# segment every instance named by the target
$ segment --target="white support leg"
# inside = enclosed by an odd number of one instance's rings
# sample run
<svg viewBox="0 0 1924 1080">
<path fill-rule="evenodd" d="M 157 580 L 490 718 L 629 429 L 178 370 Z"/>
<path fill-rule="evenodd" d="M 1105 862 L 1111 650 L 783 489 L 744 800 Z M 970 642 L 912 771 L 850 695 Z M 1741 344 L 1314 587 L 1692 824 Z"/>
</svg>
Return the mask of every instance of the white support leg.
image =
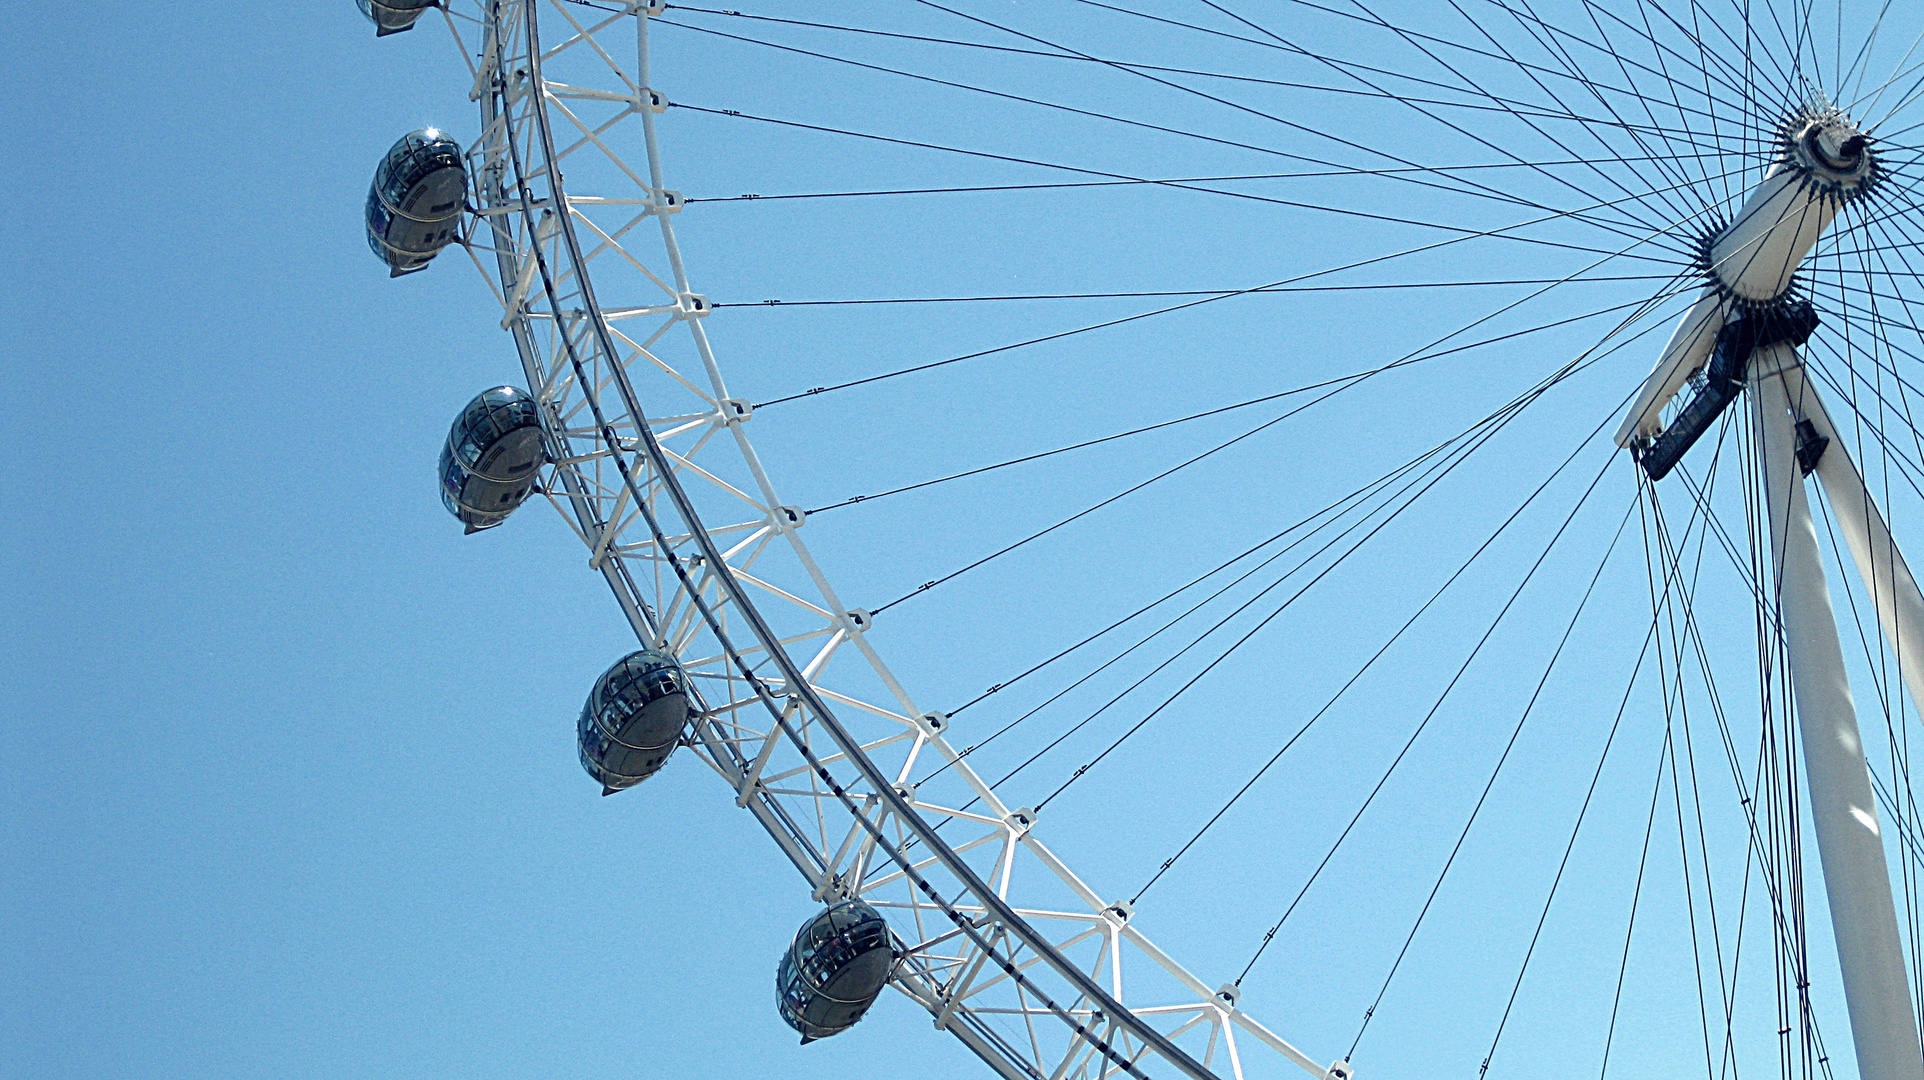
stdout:
<svg viewBox="0 0 1924 1080">
<path fill-rule="evenodd" d="M 1878 616 L 1886 642 L 1898 657 L 1901 674 L 1920 716 L 1924 716 L 1924 597 L 1848 450 L 1815 390 L 1799 367 L 1784 372 L 1784 385 L 1794 419 L 1809 419 L 1818 435 L 1831 440 L 1815 471 Z"/>
<path fill-rule="evenodd" d="M 1779 345 L 1760 350 L 1751 358 L 1753 421 L 1762 451 L 1776 579 L 1775 595 L 1784 633 L 1801 734 L 1811 807 L 1861 1080 L 1924 1080 L 1924 1071 L 1880 828 L 1809 504 L 1795 455 L 1794 423 L 1784 373 L 1798 365 L 1794 348 Z"/>
</svg>

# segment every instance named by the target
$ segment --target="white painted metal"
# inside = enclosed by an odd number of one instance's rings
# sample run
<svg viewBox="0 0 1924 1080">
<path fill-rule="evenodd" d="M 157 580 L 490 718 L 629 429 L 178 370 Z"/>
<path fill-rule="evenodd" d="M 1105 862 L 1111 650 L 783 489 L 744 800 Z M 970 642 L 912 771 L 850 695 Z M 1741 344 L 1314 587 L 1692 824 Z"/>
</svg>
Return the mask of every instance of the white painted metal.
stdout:
<svg viewBox="0 0 1924 1080">
<path fill-rule="evenodd" d="M 1815 388 L 1799 366 L 1781 373 L 1794 419 L 1809 419 L 1817 435 L 1830 441 L 1815 471 L 1878 616 L 1884 638 L 1897 657 L 1901 676 L 1920 715 L 1924 717 L 1924 597 L 1901 551 L 1896 546 L 1886 522 Z"/>
<path fill-rule="evenodd" d="M 473 150 L 474 203 L 498 262 L 490 282 L 544 415 L 554 467 L 546 489 L 616 596 L 640 640 L 681 656 L 702 708 L 690 744 L 772 836 L 818 900 L 858 895 L 886 913 L 909 946 L 894 983 L 1003 1076 L 1092 1080 L 1111 1075 L 1212 1077 L 1225 1056 L 1231 1076 L 1274 1075 L 1278 1068 L 1334 1077 L 1147 940 L 1127 907 L 1105 899 L 1041 841 L 1032 812 L 1011 810 L 947 740 L 947 718 L 919 707 L 869 642 L 872 615 L 844 606 L 800 536 L 805 517 L 783 502 L 743 430 L 753 411 L 729 394 L 703 322 L 711 309 L 691 287 L 671 219 L 684 202 L 665 188 L 655 120 L 669 103 L 649 82 L 647 19 L 660 2 L 603 12 L 554 0 L 487 0 L 442 9 L 468 61 L 484 129 Z M 683 374 L 662 351 L 668 333 L 686 326 L 699 370 Z M 648 218 L 659 224 L 661 246 L 652 254 L 633 248 Z M 537 13 L 564 32 L 547 42 L 537 33 Z M 622 159 L 622 150 L 639 148 L 646 162 L 637 170 Z"/>
<path fill-rule="evenodd" d="M 870 616 L 845 607 L 800 535 L 803 518 L 783 503 L 744 430 L 752 411 L 729 394 L 670 220 L 685 204 L 665 183 L 656 122 L 669 103 L 651 83 L 647 27 L 661 0 L 601 11 L 550 0 L 484 0 L 443 10 L 458 39 L 471 26 L 477 49 L 463 48 L 482 115 L 474 202 L 498 259 L 493 288 L 544 414 L 555 464 L 548 489 L 643 642 L 673 649 L 689 667 L 703 706 L 691 743 L 796 865 L 815 900 L 860 895 L 889 914 L 910 946 L 894 984 L 1005 1077 L 1212 1076 L 1222 1060 L 1235 1078 L 1285 1064 L 1326 1080 L 1350 1080 L 1347 1062 L 1323 1068 L 1242 1011 L 1237 987 L 1212 990 L 1144 936 L 1129 906 L 1108 902 L 1041 842 L 1033 815 L 1009 808 L 947 741 L 947 718 L 919 707 L 869 641 Z M 1866 1080 L 1924 1080 L 1876 814 L 1805 492 L 1794 463 L 1793 401 L 1834 441 L 1819 472 L 1914 694 L 1924 694 L 1924 600 L 1787 346 L 1760 351 L 1754 369 L 1777 372 L 1754 387 L 1752 416 L 1767 465 L 1772 544 L 1819 839 L 1862 1073 Z M 1776 299 L 1838 208 L 1837 188 L 1811 184 L 1812 153 L 1843 161 L 1853 129 L 1827 121 L 1775 165 L 1707 255 L 1714 281 L 1680 323 L 1617 433 L 1620 445 L 1658 433 L 1663 410 L 1703 364 L 1735 303 Z M 659 227 L 664 280 L 631 245 L 633 230 L 652 216 Z M 701 371 L 683 374 L 656 344 L 686 326 Z M 880 695 L 848 689 L 842 652 L 857 654 Z M 981 810 L 960 811 L 927 788 L 936 773 Z M 567 31 L 544 45 L 536 31 L 537 8 Z M 639 126 L 642 170 L 622 160 Z M 638 296 L 608 286 L 612 270 L 627 274 Z M 575 62 L 566 79 L 545 72 Z M 576 189 L 563 191 L 562 159 Z"/>
<path fill-rule="evenodd" d="M 1877 811 L 1808 500 L 1796 455 L 1793 407 L 1781 374 L 1798 365 L 1794 347 L 1781 344 L 1758 350 L 1752 357 L 1752 417 L 1763 467 L 1774 567 L 1774 593 L 1788 656 L 1805 761 L 1813 829 L 1816 834 L 1861 1080 L 1924 1080 L 1924 1070 Z"/>
<path fill-rule="evenodd" d="M 1636 440 L 1652 438 L 1662 430 L 1662 411 L 1708 359 L 1720 331 L 1737 305 L 1767 303 L 1785 295 L 1802 263 L 1847 198 L 1875 174 L 1875 160 L 1865 150 L 1857 127 L 1837 112 L 1820 107 L 1799 128 L 1786 133 L 1786 144 L 1759 184 L 1751 190 L 1735 218 L 1710 244 L 1707 269 L 1713 280 L 1678 325 L 1615 435 L 1618 445 L 1628 447 Z"/>
<path fill-rule="evenodd" d="M 1818 471 L 1913 695 L 1924 692 L 1924 602 L 1851 460 L 1803 376 L 1793 345 L 1779 344 L 1759 349 L 1750 359 L 1752 418 L 1764 465 L 1775 575 L 1774 586 L 1796 699 L 1815 827 L 1861 1075 L 1866 1080 L 1924 1080 L 1924 1068 L 1872 788 L 1795 448 L 1795 421 L 1808 418 L 1819 434 L 1832 440 Z M 1663 410 L 1708 359 L 1720 331 L 1735 307 L 1775 302 L 1790 291 L 1795 273 L 1848 196 L 1873 178 L 1877 167 L 1853 123 L 1821 105 L 1786 135 L 1781 153 L 1730 225 L 1710 242 L 1706 269 L 1713 280 L 1680 323 L 1616 433 L 1618 445 L 1629 446 L 1661 432 Z"/>
<path fill-rule="evenodd" d="M 1704 366 L 1726 319 L 1726 305 L 1716 289 L 1707 287 L 1692 308 L 1682 317 L 1652 371 L 1643 384 L 1615 435 L 1618 446 L 1628 447 L 1637 440 L 1653 438 L 1663 429 L 1662 410 L 1682 389 L 1690 377 Z"/>
<path fill-rule="evenodd" d="M 1783 294 L 1811 248 L 1834 218 L 1839 205 L 1821 189 L 1811 184 L 1807 172 L 1787 160 L 1779 160 L 1750 195 L 1734 220 L 1711 247 L 1711 270 L 1723 285 L 1743 301 L 1768 302 Z"/>
</svg>

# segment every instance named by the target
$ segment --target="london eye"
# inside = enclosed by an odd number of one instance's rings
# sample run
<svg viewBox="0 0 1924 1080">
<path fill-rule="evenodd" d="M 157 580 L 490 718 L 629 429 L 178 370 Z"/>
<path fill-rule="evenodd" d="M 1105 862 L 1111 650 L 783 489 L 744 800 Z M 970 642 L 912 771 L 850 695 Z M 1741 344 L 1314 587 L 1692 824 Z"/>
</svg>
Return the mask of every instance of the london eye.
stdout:
<svg viewBox="0 0 1924 1080">
<path fill-rule="evenodd" d="M 499 324 L 503 354 L 458 402 L 435 471 L 455 543 L 486 544 L 497 527 L 566 530 L 611 595 L 633 638 L 568 643 L 607 656 L 572 723 L 585 796 L 640 799 L 663 768 L 711 772 L 795 873 L 800 928 L 745 1022 L 786 1022 L 805 1042 L 836 1037 L 873 1009 L 915 1008 L 1005 1078 L 1379 1076 L 1429 1069 L 1597 1074 L 1663 1061 L 1710 1075 L 1924 1077 L 1918 997 L 1924 878 L 1907 748 L 1924 708 L 1924 600 L 1900 549 L 1924 501 L 1918 391 L 1924 32 L 1893 5 L 1606 2 L 1424 6 L 1074 3 L 742 11 L 595 0 L 360 0 L 378 35 L 449 33 L 447 120 L 383 137 L 364 212 L 371 255 L 393 277 L 478 269 L 472 317 Z M 818 265 L 753 270 L 827 291 L 779 300 L 704 292 L 705 236 L 729 252 L 737 288 L 760 229 L 818 234 Z M 766 387 L 737 347 L 809 354 L 817 382 Z M 1078 277 L 1081 252 L 1122 248 L 1144 277 L 1109 287 Z M 1215 921 L 1211 890 L 1261 896 L 1274 917 L 1251 927 Z M 894 471 L 890 446 L 940 444 L 956 466 L 924 477 Z M 918 229 L 932 199 L 972 206 L 970 236 Z M 1075 807 L 1096 784 L 1128 789 L 1135 822 Z M 1054 644 L 1008 649 L 979 627 L 1031 623 Z M 1491 819 L 1509 816 L 1530 843 L 1479 849 Z M 700 190 L 675 178 L 703 154 L 728 158 Z M 1039 69 L 1072 72 L 1073 98 L 1033 89 Z M 1465 951 L 1489 957 L 1503 978 L 1458 979 Z M 718 194 L 713 178 L 752 178 L 757 190 Z M 1222 822 L 1263 820 L 1225 847 Z M 1176 282 L 1158 264 L 1225 276 Z"/>
</svg>

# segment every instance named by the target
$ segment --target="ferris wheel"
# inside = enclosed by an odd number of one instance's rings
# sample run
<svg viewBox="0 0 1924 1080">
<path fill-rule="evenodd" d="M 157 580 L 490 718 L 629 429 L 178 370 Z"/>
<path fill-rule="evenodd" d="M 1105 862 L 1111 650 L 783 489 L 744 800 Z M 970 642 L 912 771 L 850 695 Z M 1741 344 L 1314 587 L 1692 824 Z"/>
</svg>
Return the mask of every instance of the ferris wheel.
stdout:
<svg viewBox="0 0 1924 1080">
<path fill-rule="evenodd" d="M 1121 173 L 1000 155 L 1073 178 L 1036 187 L 1145 186 L 1279 204 L 1407 226 L 1394 206 L 1251 194 L 1249 181 L 1367 176 L 1490 207 L 1510 216 L 1423 224 L 1443 234 L 1403 247 L 1348 252 L 1277 281 L 1178 297 L 1140 314 L 1068 330 L 1071 335 L 1249 294 L 1415 287 L 1367 277 L 1402 265 L 1445 266 L 1440 286 L 1518 287 L 1520 295 L 1401 355 L 1237 404 L 1283 409 L 1247 431 L 1072 515 L 1073 522 L 1322 401 L 1435 358 L 1585 320 L 1583 346 L 1436 446 L 1379 474 L 1129 616 L 1025 671 L 1023 679 L 1164 604 L 1186 609 L 1087 677 L 1090 679 L 1208 604 L 1240 604 L 1209 629 L 1279 613 L 1345 562 L 1533 406 L 1614 356 L 1651 364 L 1491 537 L 1492 542 L 1583 453 L 1604 455 L 1574 505 L 1463 663 L 1466 669 L 1607 475 L 1632 498 L 1548 664 L 1554 668 L 1633 516 L 1644 525 L 1649 620 L 1622 699 L 1653 676 L 1665 718 L 1650 820 L 1667 775 L 1685 829 L 1680 760 L 1696 795 L 1696 737 L 1671 711 L 1713 701 L 1744 869 L 1738 924 L 1768 935 L 1767 1056 L 1784 1075 L 1830 1075 L 1828 1045 L 1848 1034 L 1866 1080 L 1922 1079 L 1917 983 L 1924 820 L 1909 792 L 1906 727 L 1924 713 L 1924 600 L 1886 521 L 1894 483 L 1924 498 L 1924 445 L 1910 419 L 1907 366 L 1924 356 L 1915 200 L 1920 154 L 1908 144 L 1924 60 L 1908 40 L 1873 74 L 1884 9 L 1873 10 L 1861 35 L 1840 13 L 1827 37 L 1809 6 L 1583 4 L 1574 27 L 1532 9 L 1494 3 L 1448 28 L 1358 5 L 1303 7 L 1352 34 L 1371 33 L 1432 58 L 1433 69 L 1338 56 L 1285 31 L 1280 19 L 1205 2 L 1199 14 L 1095 4 L 1104 17 L 1233 38 L 1326 69 L 1328 85 L 1289 82 L 1291 92 L 1362 97 L 1412 110 L 1493 160 L 1425 163 L 1434 147 L 1364 147 L 1327 116 L 1313 125 L 1264 112 L 1316 145 L 1296 172 L 1218 177 Z M 436 127 L 397 141 L 379 164 L 366 206 L 369 246 L 395 277 L 464 255 L 479 268 L 521 362 L 517 383 L 484 390 L 458 414 L 437 464 L 444 505 L 471 534 L 499 526 L 529 500 L 547 501 L 586 548 L 637 639 L 589 689 L 575 731 L 584 769 L 615 796 L 670 765 L 677 752 L 716 774 L 767 832 L 818 905 L 778 964 L 776 1012 L 807 1041 L 846 1031 L 891 987 L 1006 1078 L 1350 1076 L 1360 1033 L 1293 1027 L 1289 1010 L 1244 996 L 1243 983 L 1277 930 L 1271 927 L 1237 978 L 1205 977 L 1157 943 L 1137 918 L 1142 890 L 1113 892 L 1103 868 L 1075 867 L 1053 847 L 1040 810 L 976 770 L 976 752 L 1008 727 L 957 735 L 952 716 L 898 677 L 872 637 L 877 611 L 845 601 L 807 541 L 810 511 L 786 498 L 750 435 L 758 405 L 731 387 L 707 328 L 718 306 L 692 278 L 675 230 L 692 203 L 671 185 L 658 131 L 675 106 L 651 76 L 652 27 L 683 12 L 722 25 L 747 13 L 587 0 L 359 0 L 382 36 L 437 18 L 454 34 L 480 134 L 469 142 Z M 1739 750 L 1693 604 L 1706 554 L 1727 558 L 1755 615 L 1757 719 Z M 940 8 L 1008 36 L 945 43 L 1085 63 L 1252 112 L 1214 81 L 1230 77 L 1112 58 L 989 19 Z M 1886 732 L 1860 721 L 1820 538 L 1849 555 L 1869 608 L 1856 629 L 1874 668 Z M 1738 960 L 1714 961 L 1722 1006 L 1704 1005 L 1707 1071 L 1735 1073 Z M 1812 1004 L 1809 952 L 1834 938 L 1846 1015 L 1824 1016 Z M 1275 618 L 1264 617 L 1052 793 L 1053 800 Z M 1818 847 L 1830 933 L 1806 932 L 1801 838 Z M 1528 248 L 1567 262 L 1560 274 L 1488 274 L 1481 252 Z M 1298 740 L 1293 736 L 1211 815 L 1148 882 L 1158 882 Z M 1434 706 L 1378 780 L 1361 782 L 1340 847 L 1421 735 Z M 1603 281 L 1630 299 L 1504 322 Z M 1332 705 L 1430 609 L 1434 596 L 1329 699 Z M 1489 546 L 1439 568 L 1441 597 Z M 1507 745 L 1463 826 L 1467 836 L 1510 754 Z M 1595 771 L 1602 776 L 1625 706 L 1610 725 Z M 1564 864 L 1598 789 L 1590 778 Z M 1506 131 L 1529 131 L 1533 153 L 1511 152 Z M 1721 1007 L 1725 1045 L 1713 1048 L 1707 1017 Z M 882 373 L 874 379 L 970 360 L 977 353 Z M 1891 744 L 1888 772 L 1866 748 Z"/>
</svg>

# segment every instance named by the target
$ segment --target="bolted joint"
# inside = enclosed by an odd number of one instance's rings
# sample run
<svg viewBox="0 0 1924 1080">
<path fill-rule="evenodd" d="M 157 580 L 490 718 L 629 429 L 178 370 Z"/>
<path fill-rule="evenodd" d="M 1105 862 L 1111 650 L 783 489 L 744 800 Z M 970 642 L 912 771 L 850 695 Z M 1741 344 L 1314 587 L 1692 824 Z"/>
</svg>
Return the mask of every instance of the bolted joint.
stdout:
<svg viewBox="0 0 1924 1080">
<path fill-rule="evenodd" d="M 710 313 L 712 306 L 705 296 L 693 293 L 682 293 L 677 297 L 676 308 L 679 317 L 686 319 L 701 318 Z"/>
<path fill-rule="evenodd" d="M 656 90 L 645 88 L 640 91 L 638 105 L 645 108 L 650 112 L 658 114 L 665 112 L 668 107 L 669 103 L 665 96 Z"/>
<path fill-rule="evenodd" d="M 666 0 L 636 0 L 633 6 L 636 12 L 643 16 L 659 16 L 665 12 L 668 5 Z"/>
<path fill-rule="evenodd" d="M 928 736 L 937 736 L 944 732 L 949 725 L 949 718 L 946 713 L 936 712 L 927 712 L 916 719 L 916 726 L 921 733 Z"/>
<path fill-rule="evenodd" d="M 818 902 L 833 904 L 852 897 L 849 883 L 840 873 L 828 875 L 814 890 L 812 898 Z"/>
<path fill-rule="evenodd" d="M 753 404 L 743 399 L 730 398 L 720 401 L 719 406 L 724 422 L 734 424 L 744 423 L 752 417 L 754 410 Z"/>
<path fill-rule="evenodd" d="M 1329 1080 L 1352 1080 L 1354 1073 L 1353 1068 L 1348 1061 L 1340 1059 L 1330 1065 L 1326 1071 Z"/>
<path fill-rule="evenodd" d="M 1133 904 L 1125 899 L 1106 906 L 1100 914 L 1113 926 L 1119 928 L 1125 925 L 1133 916 L 1134 911 Z"/>
<path fill-rule="evenodd" d="M 679 191 L 661 188 L 651 188 L 650 192 L 651 198 L 651 210 L 657 214 L 672 214 L 680 212 L 686 204 L 686 199 Z"/>
<path fill-rule="evenodd" d="M 771 516 L 774 526 L 778 531 L 786 533 L 798 528 L 805 524 L 807 517 L 806 512 L 796 506 L 780 506 L 771 511 Z"/>
</svg>

